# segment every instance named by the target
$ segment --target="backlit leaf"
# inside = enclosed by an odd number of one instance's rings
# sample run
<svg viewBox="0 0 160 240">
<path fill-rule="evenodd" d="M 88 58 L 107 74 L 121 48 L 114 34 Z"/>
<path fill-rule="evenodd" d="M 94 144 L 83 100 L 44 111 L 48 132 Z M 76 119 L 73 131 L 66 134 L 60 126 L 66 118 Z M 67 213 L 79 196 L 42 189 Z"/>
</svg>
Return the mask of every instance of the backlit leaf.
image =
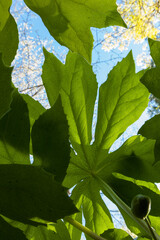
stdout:
<svg viewBox="0 0 160 240">
<path fill-rule="evenodd" d="M 95 137 L 95 142 L 99 148 L 104 149 L 109 149 L 116 139 L 125 131 L 128 126 L 138 119 L 147 106 L 148 102 L 148 92 L 144 86 L 140 83 L 140 79 L 144 73 L 144 70 L 136 74 L 135 71 L 135 67 L 133 59 L 131 52 L 130 52 L 127 57 L 117 64 L 109 74 L 107 81 L 101 85 L 100 90 L 99 96 L 98 111 L 98 118 Z"/>
<path fill-rule="evenodd" d="M 116 1 L 105 0 L 97 1 L 92 0 L 84 1 L 79 0 L 75 1 L 65 0 L 58 1 L 52 0 L 42 1 L 44 0 L 25 0 L 25 2 L 30 9 L 39 14 L 50 33 L 60 44 L 66 46 L 71 50 L 79 53 L 83 56 L 91 63 L 91 53 L 93 45 L 93 37 L 90 30 L 90 27 L 94 27 L 101 28 L 106 27 L 112 25 L 126 26 L 122 19 L 117 11 Z"/>
</svg>

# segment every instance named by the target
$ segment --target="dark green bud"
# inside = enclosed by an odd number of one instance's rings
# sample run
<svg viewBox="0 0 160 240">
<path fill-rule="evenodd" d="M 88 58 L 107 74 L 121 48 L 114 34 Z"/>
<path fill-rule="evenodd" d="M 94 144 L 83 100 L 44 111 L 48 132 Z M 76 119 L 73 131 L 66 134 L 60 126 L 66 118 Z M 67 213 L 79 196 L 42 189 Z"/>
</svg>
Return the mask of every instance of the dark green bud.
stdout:
<svg viewBox="0 0 160 240">
<path fill-rule="evenodd" d="M 133 199 L 131 203 L 131 210 L 132 212 L 136 217 L 144 220 L 148 215 L 151 209 L 151 199 L 147 196 L 141 195 L 143 194 L 140 194 L 136 195 Z"/>
</svg>

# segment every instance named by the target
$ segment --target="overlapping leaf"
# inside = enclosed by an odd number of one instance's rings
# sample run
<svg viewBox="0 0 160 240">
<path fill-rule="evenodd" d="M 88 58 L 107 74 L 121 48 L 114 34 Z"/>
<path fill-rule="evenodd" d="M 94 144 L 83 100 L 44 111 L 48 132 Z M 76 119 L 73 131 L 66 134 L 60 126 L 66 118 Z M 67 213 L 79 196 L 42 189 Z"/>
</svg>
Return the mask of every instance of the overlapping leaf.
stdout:
<svg viewBox="0 0 160 240">
<path fill-rule="evenodd" d="M 5 64 L 5 65 L 10 66 L 12 61 L 13 61 L 16 54 L 16 52 L 18 48 L 18 32 L 16 23 L 14 19 L 11 14 L 10 14 L 7 20 L 5 25 L 1 31 L 0 32 L 0 51 L 2 54 L 2 58 Z"/>
<path fill-rule="evenodd" d="M 37 1 L 33 0 L 24 0 L 28 7 L 35 12 L 39 14 L 50 33 L 59 43 L 67 47 L 71 50 L 79 53 L 83 56 L 90 62 L 91 60 L 91 53 L 93 45 L 93 38 L 89 27 L 94 27 L 101 28 L 106 27 L 112 25 L 126 26 L 122 19 L 117 11 L 116 0 L 111 1 L 107 0 L 96 1 L 92 0 L 87 1 L 76 0 L 78 1 L 62 0 L 55 1 L 51 0 L 46 1 L 40 0 Z"/>
<path fill-rule="evenodd" d="M 34 221 L 38 223 L 50 222 L 54 222 L 59 219 L 71 214 L 75 213 L 77 211 L 72 202 L 67 195 L 66 189 L 63 188 L 59 183 L 54 180 L 53 175 L 49 174 L 37 167 L 27 165 L 13 164 L 15 165 L 7 164 L 8 165 L 2 164 L 4 165 L 0 165 L 0 190 L 1 194 L 0 203 L 0 213 L 5 216 L 12 219 L 26 223 L 30 223 Z"/>
<path fill-rule="evenodd" d="M 29 150 L 30 130 L 30 126 L 28 110 L 27 105 L 23 99 L 17 91 L 18 90 L 15 90 L 13 96 L 13 100 L 11 104 L 11 110 L 6 113 L 0 120 L 0 164 L 8 163 L 11 164 L 11 163 L 28 164 L 30 163 L 29 158 Z"/>
<path fill-rule="evenodd" d="M 132 200 L 135 195 L 140 194 L 148 195 L 152 200 L 152 206 L 151 215 L 158 216 L 160 213 L 157 208 L 157 205 L 160 200 L 160 196 L 153 186 L 155 182 L 159 182 L 160 178 L 159 177 L 160 164 L 154 165 L 153 167 L 154 159 L 154 148 L 155 140 L 148 140 L 139 136 L 135 136 L 126 141 L 122 147 L 108 156 L 102 165 L 104 164 L 103 168 L 101 168 L 100 176 L 103 178 L 120 198 L 122 200 L 129 206 L 130 206 Z M 137 234 L 139 234 L 142 229 L 140 231 L 138 226 L 126 213 L 123 208 L 119 207 L 125 219 L 128 226 L 131 230 Z M 125 176 L 126 180 L 122 180 L 115 178 L 112 173 L 119 173 Z M 128 179 L 132 180 L 130 183 L 126 181 Z"/>
<path fill-rule="evenodd" d="M 139 80 L 144 75 L 144 71 L 135 74 L 135 67 L 131 52 L 128 56 L 119 63 L 114 68 L 109 74 L 107 81 L 100 87 L 99 99 L 98 110 L 98 119 L 96 128 L 95 141 L 96 145 L 101 149 L 109 149 L 116 139 L 125 131 L 128 126 L 138 119 L 144 110 L 147 106 L 148 100 L 148 93 L 145 87 L 141 84 Z"/>
<path fill-rule="evenodd" d="M 32 142 L 34 159 L 36 165 L 39 164 L 46 170 L 52 173 L 56 176 L 56 180 L 62 181 L 66 174 L 66 170 L 68 166 L 70 157 L 70 148 L 69 137 L 68 124 L 63 109 L 60 97 L 59 97 L 56 102 L 51 109 L 46 110 L 46 112 L 41 115 L 38 120 L 36 120 L 33 126 L 32 131 Z"/>
<path fill-rule="evenodd" d="M 63 106 L 67 117 L 70 128 L 70 136 L 71 140 L 80 144 L 90 144 L 92 137 L 92 131 L 91 131 L 94 106 L 97 92 L 97 84 L 95 76 L 90 65 L 79 55 L 71 52 L 67 55 L 66 64 L 64 65 L 60 62 L 54 57 L 50 54 L 45 52 L 45 56 L 46 58 L 42 76 L 51 105 L 56 100 L 51 97 L 55 82 L 59 82 L 61 86 L 60 92 L 61 92 Z M 59 73 L 54 75 L 54 72 Z M 56 96 L 58 93 L 56 90 Z M 52 67 L 54 70 L 53 72 Z"/>
</svg>

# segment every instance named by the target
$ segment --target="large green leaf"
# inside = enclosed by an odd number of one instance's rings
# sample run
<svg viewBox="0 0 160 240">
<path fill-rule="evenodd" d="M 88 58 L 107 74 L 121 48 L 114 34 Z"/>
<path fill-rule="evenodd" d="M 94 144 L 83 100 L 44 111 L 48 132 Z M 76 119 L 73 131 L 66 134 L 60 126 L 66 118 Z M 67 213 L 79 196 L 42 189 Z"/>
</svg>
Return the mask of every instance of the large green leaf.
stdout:
<svg viewBox="0 0 160 240">
<path fill-rule="evenodd" d="M 155 64 L 156 64 L 157 68 L 159 66 L 160 68 L 160 41 L 157 41 L 152 39 L 148 39 L 149 44 L 150 48 L 150 52 Z"/>
<path fill-rule="evenodd" d="M 50 103 L 52 106 L 59 92 L 59 87 L 61 93 L 63 106 L 69 123 L 70 129 L 70 137 L 72 141 L 79 143 L 86 144 L 90 144 L 92 137 L 92 122 L 94 106 L 97 92 L 97 85 L 96 78 L 92 70 L 92 68 L 79 54 L 69 52 L 68 56 L 67 54 L 66 64 L 64 65 L 59 61 L 51 54 L 45 51 L 45 60 L 42 77 Z"/>
<path fill-rule="evenodd" d="M 66 171 L 69 163 L 70 155 L 70 148 L 69 137 L 68 124 L 63 109 L 60 97 L 59 97 L 53 107 L 45 111 L 34 124 L 32 130 L 32 142 L 34 159 L 36 165 L 39 164 L 47 171 L 55 175 L 56 180 L 62 181 L 66 174 Z"/>
<path fill-rule="evenodd" d="M 28 110 L 27 105 L 23 99 L 17 91 L 16 89 L 13 94 L 13 100 L 11 104 L 11 110 L 6 113 L 0 120 L 0 163 L 15 163 L 28 164 L 30 163 L 29 158 L 29 149 L 30 131 L 30 127 Z"/>
<path fill-rule="evenodd" d="M 9 223 L 7 223 L 1 216 L 0 218 L 0 239 L 7 240 L 11 240 L 9 239 L 15 240 L 19 239 L 20 240 L 27 240 L 27 239 L 22 231 L 17 228 L 12 227 Z"/>
<path fill-rule="evenodd" d="M 9 110 L 12 97 L 12 93 L 13 89 L 11 81 L 11 78 L 12 68 L 5 67 L 3 62 L 2 59 L 2 54 L 0 54 L 0 118 Z"/>
<path fill-rule="evenodd" d="M 9 17 L 9 7 L 11 6 L 12 0 L 7 0 L 7 1 L 5 0 L 1 0 L 0 7 L 0 31 L 2 30 L 5 25 L 7 20 Z"/>
<path fill-rule="evenodd" d="M 61 95 L 65 113 L 66 113 L 70 128 L 70 135 L 71 141 L 84 145 L 89 145 L 91 141 L 92 137 L 92 122 L 94 106 L 96 98 L 97 90 L 97 85 L 96 78 L 92 70 L 92 68 L 80 55 L 70 52 L 67 56 L 65 68 L 65 78 L 62 85 Z"/>
<path fill-rule="evenodd" d="M 41 223 L 46 222 L 54 222 L 59 219 L 76 212 L 76 209 L 73 204 L 71 200 L 67 195 L 66 189 L 63 188 L 59 183 L 55 181 L 52 175 L 37 167 L 27 165 L 13 164 L 15 165 L 6 164 L 8 165 L 0 165 L 0 190 L 1 194 L 0 203 L 0 213 L 3 215 L 12 219 L 26 223 L 33 221 Z"/>
<path fill-rule="evenodd" d="M 40 0 L 24 0 L 28 7 L 35 12 L 40 15 L 45 25 L 48 29 L 51 35 L 61 44 L 68 47 L 71 50 L 79 53 L 83 56 L 90 62 L 91 60 L 91 53 L 93 45 L 93 38 L 89 27 L 94 27 L 101 28 L 106 27 L 112 25 L 126 26 L 122 19 L 117 11 L 116 1 L 105 0 L 97 1 L 92 0 L 84 1 L 78 0 L 74 1 L 66 0 L 57 0 L 59 1 L 51 0 L 46 1 Z"/>
<path fill-rule="evenodd" d="M 114 229 L 110 229 L 104 232 L 101 236 L 107 239 L 108 240 L 121 240 L 119 239 L 131 240 L 133 239 L 127 232 L 121 229 L 116 229 L 116 228 Z"/>
<path fill-rule="evenodd" d="M 135 69 L 134 61 L 131 53 L 129 53 L 127 57 L 122 60 L 122 62 L 118 63 L 113 69 L 110 73 L 106 82 L 102 84 L 100 88 L 98 110 L 98 119 L 96 129 L 95 138 L 95 142 L 97 146 L 101 149 L 109 149 L 116 139 L 125 131 L 128 126 L 138 119 L 144 110 L 147 106 L 148 100 L 148 92 L 146 88 L 141 84 L 139 80 L 145 72 L 143 71 L 136 74 Z"/>
<path fill-rule="evenodd" d="M 51 106 L 53 106 L 59 94 L 61 86 L 61 81 L 62 83 L 63 77 L 64 66 L 54 55 L 54 54 L 47 52 L 48 51 L 44 48 L 45 61 L 43 65 L 42 79 L 43 81 L 44 86 L 47 92 L 48 99 Z"/>
<path fill-rule="evenodd" d="M 4 27 L 0 33 L 0 52 L 2 53 L 2 57 L 5 64 L 5 65 L 10 66 L 16 54 L 16 52 L 18 48 L 18 32 L 16 23 L 14 19 L 11 14 L 10 14 L 8 19 Z"/>
</svg>

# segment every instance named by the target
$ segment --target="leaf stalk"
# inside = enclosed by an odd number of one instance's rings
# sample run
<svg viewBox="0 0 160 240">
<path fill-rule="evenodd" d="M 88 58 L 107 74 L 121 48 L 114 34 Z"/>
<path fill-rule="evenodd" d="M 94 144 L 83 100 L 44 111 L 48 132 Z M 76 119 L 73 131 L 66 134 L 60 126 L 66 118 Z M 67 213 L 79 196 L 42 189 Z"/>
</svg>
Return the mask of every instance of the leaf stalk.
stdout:
<svg viewBox="0 0 160 240">
<path fill-rule="evenodd" d="M 83 232 L 90 237 L 95 240 L 107 240 L 93 232 L 88 228 L 82 225 L 82 224 L 68 216 L 63 219 L 68 222 L 72 225 L 78 229 Z"/>
</svg>

